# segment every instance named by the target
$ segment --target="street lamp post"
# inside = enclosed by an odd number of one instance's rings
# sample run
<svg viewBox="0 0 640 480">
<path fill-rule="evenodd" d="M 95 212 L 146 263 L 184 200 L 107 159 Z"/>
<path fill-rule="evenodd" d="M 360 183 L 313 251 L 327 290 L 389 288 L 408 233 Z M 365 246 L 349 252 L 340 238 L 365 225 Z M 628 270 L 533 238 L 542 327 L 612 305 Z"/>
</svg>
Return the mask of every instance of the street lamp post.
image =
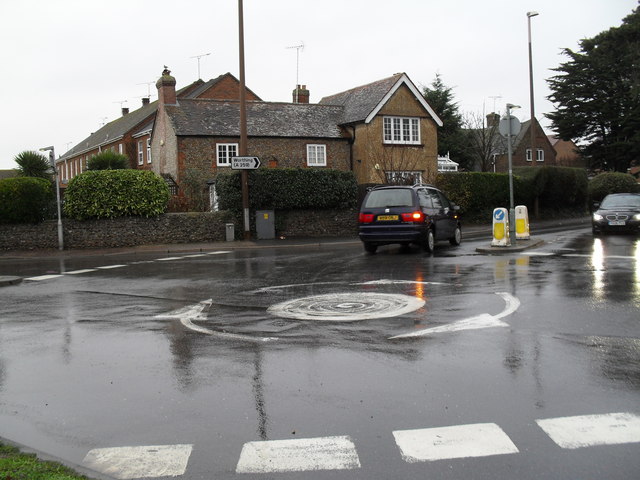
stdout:
<svg viewBox="0 0 640 480">
<path fill-rule="evenodd" d="M 59 250 L 64 250 L 63 231 L 61 216 L 61 204 L 60 193 L 59 178 L 58 171 L 55 164 L 55 154 L 53 145 L 48 147 L 40 148 L 40 151 L 49 151 L 49 161 L 53 170 L 54 175 L 55 179 L 57 206 L 57 227 Z"/>
<path fill-rule="evenodd" d="M 531 18 L 540 14 L 534 11 L 529 12 L 527 12 L 528 32 L 528 45 L 529 67 L 530 100 L 531 117 L 530 128 L 530 139 L 531 157 L 532 165 L 537 165 L 537 158 L 535 144 L 535 125 L 534 121 L 535 117 L 534 98 L 533 75 L 532 47 L 531 24 Z"/>
</svg>

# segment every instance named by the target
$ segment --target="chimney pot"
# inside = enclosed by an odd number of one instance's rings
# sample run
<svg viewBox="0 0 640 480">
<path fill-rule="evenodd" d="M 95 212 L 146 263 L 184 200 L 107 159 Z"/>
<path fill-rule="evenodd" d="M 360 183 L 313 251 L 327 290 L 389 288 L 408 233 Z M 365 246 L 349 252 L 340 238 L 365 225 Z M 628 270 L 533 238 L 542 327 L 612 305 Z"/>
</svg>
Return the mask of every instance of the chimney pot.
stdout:
<svg viewBox="0 0 640 480">
<path fill-rule="evenodd" d="M 129 108 L 125 107 L 122 107 L 122 116 L 124 116 L 128 114 L 129 112 Z"/>
<path fill-rule="evenodd" d="M 142 105 L 144 106 L 149 105 L 150 101 L 150 98 L 148 97 L 143 97 L 142 100 Z"/>
<path fill-rule="evenodd" d="M 293 92 L 293 103 L 298 103 L 309 104 L 309 90 L 307 90 L 306 85 L 297 85 L 297 88 Z"/>
<path fill-rule="evenodd" d="M 156 86 L 158 90 L 158 97 L 160 105 L 176 105 L 177 103 L 176 91 L 175 89 L 176 81 L 174 77 L 170 75 L 170 72 L 166 66 L 160 79 L 156 82 Z"/>
</svg>

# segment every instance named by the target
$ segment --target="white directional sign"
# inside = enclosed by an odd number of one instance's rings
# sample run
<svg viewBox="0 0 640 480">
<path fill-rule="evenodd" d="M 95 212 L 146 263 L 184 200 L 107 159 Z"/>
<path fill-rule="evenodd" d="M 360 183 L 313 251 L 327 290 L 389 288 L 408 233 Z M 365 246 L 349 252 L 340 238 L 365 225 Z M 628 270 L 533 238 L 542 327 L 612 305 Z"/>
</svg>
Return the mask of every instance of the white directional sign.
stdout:
<svg viewBox="0 0 640 480">
<path fill-rule="evenodd" d="M 259 168 L 260 164 L 261 164 L 259 158 L 254 156 L 239 156 L 237 157 L 231 157 L 231 168 L 233 169 L 248 170 L 255 169 Z"/>
</svg>

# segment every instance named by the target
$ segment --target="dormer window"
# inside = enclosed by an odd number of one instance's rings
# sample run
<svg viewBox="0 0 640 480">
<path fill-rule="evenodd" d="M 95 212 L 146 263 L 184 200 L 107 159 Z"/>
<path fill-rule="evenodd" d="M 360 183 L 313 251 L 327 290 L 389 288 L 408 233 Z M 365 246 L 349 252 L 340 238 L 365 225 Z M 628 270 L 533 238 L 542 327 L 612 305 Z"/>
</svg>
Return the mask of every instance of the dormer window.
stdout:
<svg viewBox="0 0 640 480">
<path fill-rule="evenodd" d="M 420 133 L 419 118 L 409 117 L 397 117 L 385 116 L 383 119 L 383 137 L 384 143 L 391 144 L 420 144 Z"/>
</svg>

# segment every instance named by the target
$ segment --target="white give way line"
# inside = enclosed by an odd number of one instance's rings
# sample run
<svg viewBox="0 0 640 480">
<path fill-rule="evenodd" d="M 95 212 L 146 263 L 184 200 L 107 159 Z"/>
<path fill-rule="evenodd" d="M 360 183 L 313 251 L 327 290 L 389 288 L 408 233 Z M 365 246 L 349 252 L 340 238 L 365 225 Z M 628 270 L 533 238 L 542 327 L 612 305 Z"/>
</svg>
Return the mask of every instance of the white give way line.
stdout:
<svg viewBox="0 0 640 480">
<path fill-rule="evenodd" d="M 55 274 L 49 274 L 25 278 L 24 281 L 29 281 L 38 282 L 58 278 L 67 275 L 75 275 L 89 273 L 99 270 L 106 270 L 126 267 L 127 266 L 142 263 L 140 262 L 132 262 L 128 264 L 118 264 L 102 266 L 92 268 L 70 271 L 63 272 Z M 192 258 L 210 255 L 217 255 L 231 253 L 230 251 L 216 251 L 205 253 L 181 256 L 182 257 L 163 257 L 143 263 L 148 263 L 170 261 L 181 260 L 187 258 Z"/>
<path fill-rule="evenodd" d="M 452 332 L 455 331 L 487 328 L 496 327 L 506 327 L 509 325 L 501 319 L 515 312 L 520 307 L 520 302 L 517 298 L 506 292 L 498 292 L 495 294 L 500 296 L 505 300 L 506 306 L 504 310 L 496 315 L 485 313 L 446 325 L 429 328 L 405 334 L 390 337 L 390 339 L 412 338 L 424 336 L 436 333 Z"/>
<path fill-rule="evenodd" d="M 297 472 L 327 470 L 352 470 L 362 468 L 355 440 L 349 436 L 337 436 L 263 441 L 251 441 L 244 444 L 235 469 L 236 473 L 272 474 L 282 472 Z M 479 423 L 464 425 L 457 425 L 393 431 L 393 437 L 401 458 L 407 463 L 430 462 L 445 460 L 515 454 L 522 454 L 510 437 L 496 423 Z M 120 479 L 146 478 L 163 476 L 180 476 L 185 474 L 194 444 L 134 446 L 95 449 L 88 452 L 83 462 L 84 466 Z M 542 419 L 536 420 L 536 424 L 562 449 L 573 449 L 611 445 L 619 445 L 640 442 L 640 416 L 634 413 L 620 412 L 614 413 Z"/>
</svg>

